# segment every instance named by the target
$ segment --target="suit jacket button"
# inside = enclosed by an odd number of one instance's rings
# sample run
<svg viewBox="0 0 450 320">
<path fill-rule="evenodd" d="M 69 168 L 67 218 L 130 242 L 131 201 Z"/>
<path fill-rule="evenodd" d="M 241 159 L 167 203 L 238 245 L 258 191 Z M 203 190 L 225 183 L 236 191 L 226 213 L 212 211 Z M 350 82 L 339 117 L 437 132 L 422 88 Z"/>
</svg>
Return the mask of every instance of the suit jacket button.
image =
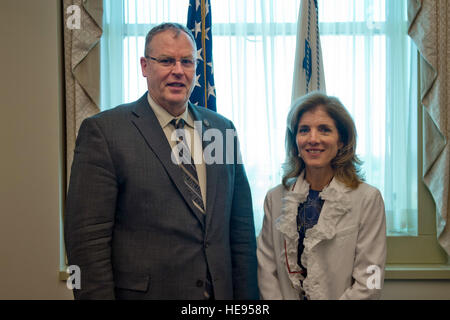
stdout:
<svg viewBox="0 0 450 320">
<path fill-rule="evenodd" d="M 197 280 L 196 284 L 198 288 L 199 287 L 203 287 L 203 281 L 201 280 Z"/>
</svg>

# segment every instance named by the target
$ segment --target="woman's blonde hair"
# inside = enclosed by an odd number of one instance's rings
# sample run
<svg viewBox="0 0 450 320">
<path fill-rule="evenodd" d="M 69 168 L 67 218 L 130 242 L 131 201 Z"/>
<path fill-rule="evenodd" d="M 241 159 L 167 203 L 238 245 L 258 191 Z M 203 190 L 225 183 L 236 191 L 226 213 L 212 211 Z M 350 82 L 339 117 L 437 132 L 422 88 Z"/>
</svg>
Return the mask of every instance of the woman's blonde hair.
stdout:
<svg viewBox="0 0 450 320">
<path fill-rule="evenodd" d="M 355 124 L 351 116 L 339 100 L 335 97 L 328 96 L 320 92 L 312 92 L 299 98 L 292 103 L 290 111 L 287 118 L 286 142 L 286 160 L 283 166 L 283 174 L 282 183 L 288 189 L 290 179 L 298 176 L 305 168 L 304 160 L 299 157 L 296 138 L 299 122 L 304 113 L 315 109 L 320 106 L 334 121 L 339 134 L 339 138 L 343 145 L 339 150 L 336 156 L 331 162 L 332 167 L 336 178 L 347 186 L 352 189 L 356 189 L 360 183 L 364 180 L 360 167 L 363 162 L 355 155 L 356 147 L 356 140 L 357 136 Z"/>
</svg>

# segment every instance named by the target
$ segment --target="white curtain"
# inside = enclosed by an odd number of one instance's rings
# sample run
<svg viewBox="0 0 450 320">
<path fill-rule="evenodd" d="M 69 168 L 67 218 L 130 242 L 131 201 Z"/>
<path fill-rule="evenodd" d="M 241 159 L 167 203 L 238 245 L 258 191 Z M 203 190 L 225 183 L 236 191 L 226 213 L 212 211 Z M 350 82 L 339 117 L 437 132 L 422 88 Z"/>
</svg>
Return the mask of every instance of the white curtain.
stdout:
<svg viewBox="0 0 450 320">
<path fill-rule="evenodd" d="M 268 190 L 281 182 L 281 165 L 285 158 L 284 143 L 287 115 L 291 100 L 291 92 L 296 45 L 297 20 L 300 1 L 272 1 L 246 0 L 214 1 L 213 20 L 215 75 L 217 98 L 217 111 L 232 119 L 236 126 L 239 135 L 244 162 L 252 192 L 255 216 L 256 233 L 258 234 L 262 226 L 264 197 Z"/>
<path fill-rule="evenodd" d="M 327 93 L 339 97 L 352 114 L 356 122 L 359 136 L 357 152 L 365 162 L 364 169 L 368 182 L 375 185 L 382 191 L 386 203 L 389 234 L 415 234 L 417 222 L 417 159 L 416 95 L 412 100 L 414 107 L 410 107 L 410 88 L 415 88 L 410 79 L 415 79 L 410 67 L 415 65 L 410 56 L 411 49 L 406 33 L 406 0 L 319 0 L 319 20 Z M 260 231 L 262 225 L 264 196 L 268 190 L 281 182 L 281 165 L 285 158 L 284 143 L 287 114 L 290 104 L 296 45 L 297 22 L 300 0 L 242 0 L 211 1 L 212 8 L 214 75 L 216 85 L 217 111 L 233 121 L 238 131 L 244 163 L 251 186 L 254 205 L 256 232 Z M 154 25 L 168 20 L 186 24 L 189 0 L 104 0 L 105 23 L 102 44 L 102 85 L 102 109 L 109 108 L 123 102 L 133 101 L 146 91 L 146 83 L 140 72 L 139 59 L 143 52 L 145 34 Z"/>
<path fill-rule="evenodd" d="M 407 17 L 406 0 L 321 0 L 319 4 L 319 16 L 325 74 L 328 94 L 338 96 L 354 117 L 358 133 L 358 145 L 357 152 L 364 162 L 363 168 L 368 182 L 381 190 L 386 206 L 388 235 L 415 235 L 417 231 L 417 72 L 416 50 L 407 36 Z"/>
<path fill-rule="evenodd" d="M 187 21 L 187 16 L 189 0 L 103 0 L 104 7 L 103 16 L 104 25 L 103 36 L 101 40 L 101 109 L 104 110 L 116 106 L 121 103 L 135 101 L 147 91 L 147 84 L 141 73 L 139 58 L 144 55 L 145 36 L 152 27 L 163 22 L 177 22 L 185 25 Z"/>
</svg>

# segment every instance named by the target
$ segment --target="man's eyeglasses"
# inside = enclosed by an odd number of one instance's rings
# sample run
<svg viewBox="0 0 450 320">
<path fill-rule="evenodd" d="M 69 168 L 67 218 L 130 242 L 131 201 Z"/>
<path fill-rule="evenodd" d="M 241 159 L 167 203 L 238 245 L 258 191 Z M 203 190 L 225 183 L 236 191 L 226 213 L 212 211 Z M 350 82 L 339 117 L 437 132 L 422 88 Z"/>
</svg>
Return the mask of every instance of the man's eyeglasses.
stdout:
<svg viewBox="0 0 450 320">
<path fill-rule="evenodd" d="M 184 69 L 194 69 L 196 66 L 196 60 L 189 58 L 182 58 L 178 60 L 172 57 L 167 57 L 157 58 L 149 56 L 146 56 L 147 59 L 150 59 L 156 62 L 160 65 L 164 67 L 171 67 L 171 68 L 175 66 L 177 61 L 180 61 L 181 65 Z"/>
</svg>

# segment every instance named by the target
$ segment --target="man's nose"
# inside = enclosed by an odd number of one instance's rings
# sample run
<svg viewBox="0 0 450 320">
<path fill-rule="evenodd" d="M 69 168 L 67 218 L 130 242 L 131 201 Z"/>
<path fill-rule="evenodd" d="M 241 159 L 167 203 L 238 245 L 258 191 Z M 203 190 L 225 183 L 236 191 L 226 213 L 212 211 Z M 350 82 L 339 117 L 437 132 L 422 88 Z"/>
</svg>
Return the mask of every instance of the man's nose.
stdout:
<svg viewBox="0 0 450 320">
<path fill-rule="evenodd" d="M 184 70 L 182 66 L 181 61 L 177 61 L 179 60 L 175 61 L 175 64 L 172 69 L 172 72 L 176 74 L 181 74 L 185 71 Z"/>
</svg>

